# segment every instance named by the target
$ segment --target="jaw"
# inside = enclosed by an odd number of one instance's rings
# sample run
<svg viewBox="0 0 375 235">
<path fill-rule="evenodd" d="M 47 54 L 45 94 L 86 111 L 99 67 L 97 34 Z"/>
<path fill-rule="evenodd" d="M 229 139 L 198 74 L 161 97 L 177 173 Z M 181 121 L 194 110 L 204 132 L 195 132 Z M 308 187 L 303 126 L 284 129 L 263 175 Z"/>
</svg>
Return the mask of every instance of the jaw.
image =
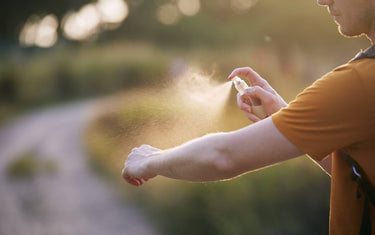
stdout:
<svg viewBox="0 0 375 235">
<path fill-rule="evenodd" d="M 369 15 L 366 16 L 368 17 L 358 18 L 357 17 L 350 19 L 343 19 L 336 21 L 340 34 L 341 34 L 346 37 L 359 37 L 365 35 L 373 42 L 374 45 L 375 41 L 375 16 L 370 18 L 369 19 Z"/>
</svg>

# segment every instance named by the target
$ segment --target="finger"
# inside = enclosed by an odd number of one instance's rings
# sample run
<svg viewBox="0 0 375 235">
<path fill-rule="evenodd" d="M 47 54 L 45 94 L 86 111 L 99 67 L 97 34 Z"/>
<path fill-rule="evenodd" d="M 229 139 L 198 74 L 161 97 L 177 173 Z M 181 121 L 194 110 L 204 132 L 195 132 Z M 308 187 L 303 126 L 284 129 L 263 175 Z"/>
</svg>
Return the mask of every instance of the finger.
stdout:
<svg viewBox="0 0 375 235">
<path fill-rule="evenodd" d="M 133 148 L 131 151 L 131 153 L 135 153 L 138 149 L 139 148 Z"/>
<path fill-rule="evenodd" d="M 247 78 L 250 81 L 251 85 L 257 85 L 262 86 L 266 85 L 266 80 L 264 79 L 252 69 L 249 67 L 240 67 L 242 68 L 237 68 L 233 70 L 231 74 L 229 75 L 228 79 L 232 80 L 235 76 L 239 76 Z"/>
<path fill-rule="evenodd" d="M 122 178 L 126 180 L 127 181 L 134 181 L 132 180 L 136 178 L 134 177 L 133 177 L 127 174 L 125 168 L 123 168 L 122 173 Z"/>
<path fill-rule="evenodd" d="M 253 86 L 255 87 L 250 87 L 244 90 L 243 95 L 244 96 L 249 96 L 252 98 L 256 98 L 260 100 L 262 104 L 268 104 L 274 99 L 274 95 L 270 93 L 270 92 L 259 86 Z"/>
<path fill-rule="evenodd" d="M 131 180 L 130 178 L 126 180 L 128 183 L 134 186 L 138 186 L 138 183 L 132 179 Z"/>
<path fill-rule="evenodd" d="M 246 115 L 249 120 L 253 122 L 257 122 L 261 120 L 261 119 L 254 114 L 252 113 L 245 112 Z"/>
<path fill-rule="evenodd" d="M 131 184 L 138 187 L 138 186 L 142 185 L 140 182 L 135 179 L 132 179 Z"/>
<path fill-rule="evenodd" d="M 142 183 L 142 184 L 148 181 L 148 179 L 141 179 Z"/>
<path fill-rule="evenodd" d="M 144 183 L 140 180 L 142 179 L 136 178 L 133 177 L 133 179 L 136 183 L 138 187 L 139 186 L 143 184 Z"/>
<path fill-rule="evenodd" d="M 134 178 L 128 175 L 127 175 L 122 178 L 126 179 L 124 180 L 130 184 L 135 185 L 133 186 L 138 186 L 138 182 L 135 180 L 134 179 Z"/>
<path fill-rule="evenodd" d="M 143 144 L 138 148 L 142 149 L 146 149 L 153 148 L 152 146 L 145 144 Z"/>
<path fill-rule="evenodd" d="M 143 153 L 152 153 L 156 151 L 160 151 L 160 149 L 154 147 L 149 145 L 143 144 L 144 145 L 139 146 L 141 147 L 135 148 L 134 152 L 138 152 L 139 151 Z"/>
<path fill-rule="evenodd" d="M 238 92 L 237 97 L 237 103 L 240 109 L 240 110 L 251 113 L 252 112 L 252 108 L 248 99 L 245 99 L 246 97 L 241 96 Z"/>
<path fill-rule="evenodd" d="M 135 186 L 140 186 L 144 183 L 143 182 L 141 179 L 129 176 L 127 180 L 126 181 L 131 184 Z"/>
<path fill-rule="evenodd" d="M 234 70 L 233 71 L 229 76 L 228 79 L 230 80 L 234 78 L 236 76 L 245 77 L 251 84 L 251 86 L 259 86 L 276 95 L 277 94 L 275 90 L 270 86 L 268 82 L 264 79 L 257 73 L 252 69 L 249 67 L 241 67 L 243 68 L 238 68 Z"/>
</svg>

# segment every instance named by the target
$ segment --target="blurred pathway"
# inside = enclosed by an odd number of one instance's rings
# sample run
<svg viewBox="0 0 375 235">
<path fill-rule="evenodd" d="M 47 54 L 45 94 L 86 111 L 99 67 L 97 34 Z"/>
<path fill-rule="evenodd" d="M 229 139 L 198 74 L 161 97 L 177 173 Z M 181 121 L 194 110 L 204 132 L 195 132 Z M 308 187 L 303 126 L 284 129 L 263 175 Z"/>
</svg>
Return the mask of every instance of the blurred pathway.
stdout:
<svg viewBox="0 0 375 235">
<path fill-rule="evenodd" d="M 151 235 L 156 234 L 142 215 L 132 205 L 126 205 L 117 198 L 113 186 L 107 184 L 91 170 L 84 152 L 82 140 L 84 129 L 94 108 L 94 102 L 80 103 L 57 108 L 52 108 L 31 114 L 17 120 L 0 130 L 0 235 L 116 235 Z M 10 179 L 7 175 L 7 166 L 23 154 L 32 151 L 38 159 L 55 162 L 58 170 L 52 174 L 40 174 L 30 179 Z"/>
</svg>

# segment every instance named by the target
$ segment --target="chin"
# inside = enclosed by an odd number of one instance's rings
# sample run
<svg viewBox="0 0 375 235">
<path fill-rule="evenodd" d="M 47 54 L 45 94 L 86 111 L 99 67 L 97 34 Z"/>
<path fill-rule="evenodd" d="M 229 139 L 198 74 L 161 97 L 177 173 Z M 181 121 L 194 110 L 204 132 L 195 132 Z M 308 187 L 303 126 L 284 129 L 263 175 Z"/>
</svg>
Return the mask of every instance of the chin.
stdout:
<svg viewBox="0 0 375 235">
<path fill-rule="evenodd" d="M 363 34 L 363 32 L 360 32 L 352 30 L 345 28 L 340 25 L 339 24 L 338 29 L 339 31 L 341 35 L 342 35 L 349 38 L 358 37 L 362 36 Z"/>
</svg>

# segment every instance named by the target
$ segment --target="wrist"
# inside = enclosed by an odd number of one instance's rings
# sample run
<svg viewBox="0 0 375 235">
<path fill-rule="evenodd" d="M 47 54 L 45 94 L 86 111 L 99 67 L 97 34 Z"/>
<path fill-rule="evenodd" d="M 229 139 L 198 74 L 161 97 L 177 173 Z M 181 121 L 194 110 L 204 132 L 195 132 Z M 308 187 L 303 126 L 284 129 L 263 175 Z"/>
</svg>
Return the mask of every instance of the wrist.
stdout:
<svg viewBox="0 0 375 235">
<path fill-rule="evenodd" d="M 152 178 L 159 174 L 157 170 L 158 166 L 159 164 L 160 166 L 159 159 L 160 161 L 159 153 L 152 153 L 144 162 L 142 171 L 143 173 L 144 178 Z"/>
</svg>

